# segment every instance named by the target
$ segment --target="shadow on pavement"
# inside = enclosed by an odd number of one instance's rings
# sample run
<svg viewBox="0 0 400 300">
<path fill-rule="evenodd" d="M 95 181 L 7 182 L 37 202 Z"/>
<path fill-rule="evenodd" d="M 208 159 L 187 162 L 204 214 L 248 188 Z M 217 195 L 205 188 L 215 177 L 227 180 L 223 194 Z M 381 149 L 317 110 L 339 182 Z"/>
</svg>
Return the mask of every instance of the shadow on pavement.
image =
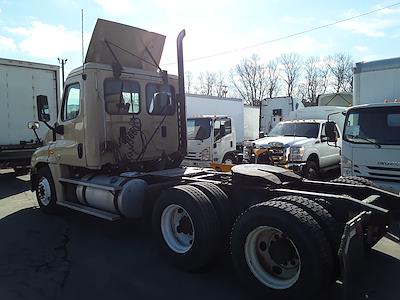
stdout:
<svg viewBox="0 0 400 300">
<path fill-rule="evenodd" d="M 29 179 L 25 180 L 21 179 L 20 177 L 16 177 L 14 172 L 10 172 L 8 173 L 0 173 L 0 181 L 1 185 L 0 194 L 0 200 L 26 191 L 30 189 L 30 183 Z M 23 177 L 26 178 L 26 176 Z"/>
<path fill-rule="evenodd" d="M 150 230 L 135 222 L 126 222 L 110 223 L 68 211 L 59 216 L 47 216 L 37 209 L 31 208 L 18 211 L 0 220 L 0 295 L 1 300 L 18 299 L 167 299 L 175 297 L 193 299 L 248 299 L 249 295 L 238 284 L 229 263 L 221 262 L 211 269 L 198 273 L 187 273 L 171 267 L 159 252 L 150 234 Z"/>
<path fill-rule="evenodd" d="M 199 273 L 187 273 L 171 267 L 159 252 L 151 236 L 150 229 L 140 223 L 123 221 L 111 223 L 66 210 L 58 216 L 45 215 L 36 207 L 18 211 L 0 220 L 0 294 L 2 300 L 25 299 L 33 300 L 40 299 L 159 299 L 181 298 L 209 300 L 216 299 L 252 299 L 245 289 L 239 285 L 228 259 L 220 262 L 214 267 Z M 373 250 L 366 260 L 365 269 L 360 280 L 360 285 L 355 288 L 351 299 L 374 299 L 397 300 L 400 293 L 398 281 L 400 274 L 400 262 L 392 257 Z M 333 286 L 330 291 L 324 293 L 319 299 L 340 299 L 338 289 Z"/>
</svg>

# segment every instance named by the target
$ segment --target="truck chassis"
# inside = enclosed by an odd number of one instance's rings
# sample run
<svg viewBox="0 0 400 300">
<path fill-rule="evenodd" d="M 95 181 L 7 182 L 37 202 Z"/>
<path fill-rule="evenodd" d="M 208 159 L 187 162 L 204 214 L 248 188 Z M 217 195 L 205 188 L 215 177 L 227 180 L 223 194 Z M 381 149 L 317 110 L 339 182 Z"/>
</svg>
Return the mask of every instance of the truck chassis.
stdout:
<svg viewBox="0 0 400 300">
<path fill-rule="evenodd" d="M 242 281 L 255 295 L 269 295 L 282 300 L 300 293 L 308 300 L 335 279 L 342 277 L 344 282 L 348 282 L 349 254 L 354 245 L 361 242 L 363 248 L 370 248 L 385 234 L 390 223 L 399 219 L 399 196 L 376 188 L 357 184 L 355 178 L 350 184 L 307 180 L 285 169 L 266 165 L 236 165 L 229 174 L 210 169 L 181 168 L 149 172 L 127 172 L 119 174 L 101 173 L 86 173 L 76 169 L 68 178 L 58 178 L 68 201 L 57 201 L 50 169 L 46 166 L 32 170 L 32 189 L 36 191 L 39 204 L 44 211 L 52 213 L 62 206 L 112 221 L 122 218 L 135 218 L 151 219 L 154 233 L 160 247 L 166 254 L 171 263 L 182 269 L 191 271 L 203 268 L 222 255 L 231 255 L 234 267 Z M 101 195 L 110 202 L 101 204 L 92 202 Z M 130 196 L 129 205 L 120 199 Z M 115 183 L 104 184 L 105 178 L 115 178 L 108 181 Z"/>
</svg>

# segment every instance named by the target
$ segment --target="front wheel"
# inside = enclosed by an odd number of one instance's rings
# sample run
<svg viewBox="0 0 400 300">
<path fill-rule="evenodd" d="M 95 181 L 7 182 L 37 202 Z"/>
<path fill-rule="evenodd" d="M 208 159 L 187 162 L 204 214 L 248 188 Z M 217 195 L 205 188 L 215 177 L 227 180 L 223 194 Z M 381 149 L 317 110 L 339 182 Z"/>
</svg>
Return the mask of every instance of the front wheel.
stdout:
<svg viewBox="0 0 400 300">
<path fill-rule="evenodd" d="M 232 165 L 236 164 L 237 161 L 235 155 L 231 154 L 233 153 L 229 153 L 225 155 L 222 162 L 224 163 L 222 164 L 228 164 Z"/>
<path fill-rule="evenodd" d="M 303 170 L 303 176 L 308 179 L 314 180 L 318 178 L 319 172 L 319 167 L 317 162 L 313 160 L 308 160 Z"/>
<path fill-rule="evenodd" d="M 233 262 L 236 272 L 245 285 L 258 296 L 268 299 L 310 299 L 318 294 L 331 278 L 333 264 L 331 248 L 322 228 L 305 210 L 293 204 L 279 201 L 267 202 L 268 201 L 251 207 L 239 217 L 234 226 L 231 239 L 231 250 Z"/>
<path fill-rule="evenodd" d="M 37 174 L 36 191 L 36 195 L 39 206 L 44 212 L 51 214 L 57 212 L 57 201 L 54 183 L 51 173 L 49 169 L 45 167 L 39 169 Z"/>
</svg>

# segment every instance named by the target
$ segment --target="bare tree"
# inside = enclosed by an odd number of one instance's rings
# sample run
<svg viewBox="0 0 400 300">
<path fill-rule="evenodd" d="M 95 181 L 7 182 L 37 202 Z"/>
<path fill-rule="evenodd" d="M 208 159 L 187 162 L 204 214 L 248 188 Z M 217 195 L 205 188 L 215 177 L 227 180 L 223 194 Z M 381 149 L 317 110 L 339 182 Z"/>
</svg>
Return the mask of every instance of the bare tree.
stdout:
<svg viewBox="0 0 400 300">
<path fill-rule="evenodd" d="M 299 55 L 295 53 L 289 53 L 287 54 L 282 54 L 281 57 L 281 63 L 283 67 L 283 79 L 287 86 L 287 96 L 292 96 L 295 89 L 295 87 L 297 83 L 300 78 L 302 61 L 300 55 Z"/>
<path fill-rule="evenodd" d="M 243 59 L 230 73 L 230 78 L 234 87 L 247 104 L 252 105 L 259 105 L 262 100 L 265 96 L 267 91 L 266 68 L 260 61 L 260 57 L 254 53 L 250 58 Z"/>
<path fill-rule="evenodd" d="M 332 75 L 332 84 L 333 88 L 336 93 L 352 91 L 352 74 L 353 60 L 350 55 L 343 53 L 337 53 L 332 56 L 328 56 L 328 66 L 330 71 Z"/>
<path fill-rule="evenodd" d="M 216 83 L 217 79 L 216 78 L 216 74 L 212 72 L 207 72 L 205 73 L 201 72 L 198 78 L 198 88 L 197 86 L 198 93 L 203 95 L 212 96 L 214 91 L 216 87 Z"/>
<path fill-rule="evenodd" d="M 267 96 L 270 98 L 275 97 L 279 91 L 279 72 L 278 68 L 279 60 L 275 59 L 268 62 L 266 69 L 267 90 Z"/>
<path fill-rule="evenodd" d="M 185 83 L 186 91 L 184 92 L 189 93 L 193 92 L 192 91 L 193 77 L 193 75 L 191 71 L 190 71 L 186 71 L 185 74 Z"/>
<path fill-rule="evenodd" d="M 225 75 L 224 75 L 221 71 L 216 74 L 216 82 L 215 86 L 214 95 L 218 96 L 219 97 L 226 97 L 226 96 L 228 92 L 227 87 L 228 89 L 228 85 L 226 81 Z"/>
</svg>

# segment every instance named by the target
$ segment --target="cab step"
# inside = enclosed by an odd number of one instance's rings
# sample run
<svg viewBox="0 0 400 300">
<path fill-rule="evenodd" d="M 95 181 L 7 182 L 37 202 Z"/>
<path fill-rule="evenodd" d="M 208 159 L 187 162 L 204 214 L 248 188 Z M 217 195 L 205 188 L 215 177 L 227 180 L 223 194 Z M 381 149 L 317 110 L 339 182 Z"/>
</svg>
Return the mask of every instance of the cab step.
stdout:
<svg viewBox="0 0 400 300">
<path fill-rule="evenodd" d="M 97 217 L 110 221 L 115 221 L 120 219 L 121 218 L 119 215 L 108 212 L 107 212 L 94 208 L 83 205 L 76 203 L 63 201 L 61 202 L 57 202 L 58 205 L 74 210 L 88 214 Z"/>
</svg>

